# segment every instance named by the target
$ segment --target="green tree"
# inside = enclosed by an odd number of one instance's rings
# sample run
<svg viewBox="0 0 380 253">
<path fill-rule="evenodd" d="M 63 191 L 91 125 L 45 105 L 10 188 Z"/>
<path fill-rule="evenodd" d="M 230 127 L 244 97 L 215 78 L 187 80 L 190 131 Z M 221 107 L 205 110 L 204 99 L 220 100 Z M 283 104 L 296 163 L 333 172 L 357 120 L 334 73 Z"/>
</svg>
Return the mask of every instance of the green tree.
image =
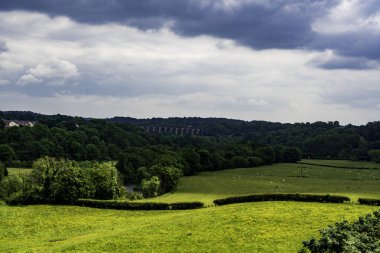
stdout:
<svg viewBox="0 0 380 253">
<path fill-rule="evenodd" d="M 160 189 L 160 179 L 156 176 L 154 176 L 149 179 L 143 179 L 141 183 L 141 190 L 143 194 L 144 197 L 148 198 L 152 197 L 156 197 L 159 195 Z"/>
<path fill-rule="evenodd" d="M 369 150 L 368 152 L 371 159 L 371 161 L 378 163 L 380 163 L 380 150 Z"/>
<path fill-rule="evenodd" d="M 177 187 L 179 180 L 179 179 L 182 175 L 182 171 L 180 169 L 173 167 L 165 166 L 161 166 L 155 165 L 150 168 L 150 172 L 153 176 L 157 176 L 160 180 L 160 188 L 161 194 L 163 194 L 169 192 L 173 190 Z"/>
<path fill-rule="evenodd" d="M 89 194 L 84 190 L 87 188 L 85 178 L 80 168 L 76 167 L 72 161 L 45 157 L 34 162 L 32 171 L 30 176 L 31 182 L 36 186 L 36 189 L 40 189 L 41 198 L 48 203 L 71 203 L 79 198 L 88 197 Z"/>
<path fill-rule="evenodd" d="M 6 199 L 14 194 L 19 192 L 22 190 L 23 186 L 23 181 L 21 177 L 17 175 L 10 175 L 1 181 L 0 182 L 0 199 Z"/>
<path fill-rule="evenodd" d="M 85 150 L 86 148 L 87 159 L 92 160 L 99 160 L 100 156 L 100 154 L 99 150 L 95 144 L 87 144 Z"/>
<path fill-rule="evenodd" d="M 230 163 L 231 168 L 244 168 L 249 167 L 249 162 L 247 158 L 240 156 L 235 156 L 231 159 Z"/>
<path fill-rule="evenodd" d="M 9 164 L 16 158 L 15 153 L 12 147 L 7 144 L 0 144 L 0 160 L 4 162 L 5 164 Z"/>
<path fill-rule="evenodd" d="M 270 164 L 274 163 L 276 159 L 275 152 L 273 148 L 274 147 L 261 147 L 255 150 L 259 157 L 264 161 L 264 164 Z"/>
<path fill-rule="evenodd" d="M 90 176 L 90 182 L 94 189 L 94 193 L 92 197 L 96 199 L 114 199 L 118 197 L 119 191 L 119 177 L 118 172 L 115 166 L 110 162 L 105 163 L 95 163 L 91 168 L 87 169 Z"/>
<path fill-rule="evenodd" d="M 301 160 L 302 156 L 301 150 L 295 147 L 285 147 L 283 150 L 282 154 L 282 158 L 284 162 L 291 163 L 293 163 Z"/>
<path fill-rule="evenodd" d="M 248 157 L 249 166 L 252 167 L 257 167 L 263 165 L 263 163 L 264 163 L 262 159 L 258 157 Z"/>
</svg>

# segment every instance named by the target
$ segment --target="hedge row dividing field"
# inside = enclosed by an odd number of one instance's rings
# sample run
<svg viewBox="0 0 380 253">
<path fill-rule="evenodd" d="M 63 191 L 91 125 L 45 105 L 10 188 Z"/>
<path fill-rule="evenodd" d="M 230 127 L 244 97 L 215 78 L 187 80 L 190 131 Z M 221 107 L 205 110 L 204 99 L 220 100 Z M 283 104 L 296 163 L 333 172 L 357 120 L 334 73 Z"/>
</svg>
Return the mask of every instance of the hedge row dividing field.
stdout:
<svg viewBox="0 0 380 253">
<path fill-rule="evenodd" d="M 225 205 L 237 203 L 256 202 L 279 201 L 284 201 L 307 202 L 331 203 L 340 203 L 349 202 L 350 198 L 343 196 L 320 195 L 302 194 L 262 194 L 258 195 L 252 195 L 232 197 L 221 199 L 214 200 L 214 204 L 219 205 Z"/>
<path fill-rule="evenodd" d="M 135 202 L 117 201 L 109 200 L 111 201 L 103 200 L 81 199 L 76 202 L 76 205 L 81 206 L 99 208 L 107 209 L 126 210 L 181 210 L 196 209 L 204 207 L 204 203 L 200 202 L 188 202 L 166 203 L 147 203 Z"/>
<path fill-rule="evenodd" d="M 359 197 L 358 202 L 361 204 L 365 205 L 380 206 L 380 199 L 372 199 L 360 198 Z"/>
<path fill-rule="evenodd" d="M 298 164 L 313 165 L 322 166 L 334 168 L 356 169 L 380 169 L 380 164 L 378 163 L 362 161 L 358 161 L 340 160 L 322 160 L 308 159 L 304 159 L 297 163 L 300 163 Z"/>
</svg>

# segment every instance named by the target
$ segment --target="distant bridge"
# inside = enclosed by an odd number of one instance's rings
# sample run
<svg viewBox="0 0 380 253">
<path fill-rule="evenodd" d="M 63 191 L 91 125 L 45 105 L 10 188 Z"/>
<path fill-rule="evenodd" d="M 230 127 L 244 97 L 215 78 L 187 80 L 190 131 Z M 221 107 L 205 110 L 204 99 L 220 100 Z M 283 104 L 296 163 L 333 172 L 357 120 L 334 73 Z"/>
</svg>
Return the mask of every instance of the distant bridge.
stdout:
<svg viewBox="0 0 380 253">
<path fill-rule="evenodd" d="M 206 135 L 207 131 L 203 129 L 196 128 L 190 127 L 173 127 L 155 126 L 142 126 L 142 127 L 146 132 L 151 133 L 166 134 L 170 134 L 184 136 L 204 135 Z"/>
</svg>

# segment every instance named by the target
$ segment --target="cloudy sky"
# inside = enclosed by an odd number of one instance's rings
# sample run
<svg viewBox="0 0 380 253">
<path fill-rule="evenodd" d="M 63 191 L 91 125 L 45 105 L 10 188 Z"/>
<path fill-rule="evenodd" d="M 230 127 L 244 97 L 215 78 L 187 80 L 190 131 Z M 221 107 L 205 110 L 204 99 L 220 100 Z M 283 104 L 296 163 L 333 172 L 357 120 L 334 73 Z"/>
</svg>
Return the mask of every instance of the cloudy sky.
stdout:
<svg viewBox="0 0 380 253">
<path fill-rule="evenodd" d="M 362 124 L 367 122 L 380 120 L 380 1 L 375 0 L 139 0 L 0 0 L 0 110 L 28 110 L 49 114 L 64 114 L 97 117 L 128 116 L 140 118 L 181 116 L 224 117 L 248 120 L 264 120 L 286 122 L 306 122 L 338 120 L 342 123 Z"/>
</svg>

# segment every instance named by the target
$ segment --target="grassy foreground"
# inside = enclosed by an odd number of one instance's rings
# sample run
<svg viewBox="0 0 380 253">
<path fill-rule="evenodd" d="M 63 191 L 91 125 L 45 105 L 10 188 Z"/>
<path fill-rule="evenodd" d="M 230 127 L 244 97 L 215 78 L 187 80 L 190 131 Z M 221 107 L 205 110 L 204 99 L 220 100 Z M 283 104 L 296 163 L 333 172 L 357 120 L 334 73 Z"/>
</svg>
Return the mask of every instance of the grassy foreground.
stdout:
<svg viewBox="0 0 380 253">
<path fill-rule="evenodd" d="M 338 194 L 347 196 L 355 201 L 358 197 L 375 198 L 380 198 L 380 169 L 347 169 L 326 167 L 301 164 L 276 164 L 269 166 L 265 166 L 254 168 L 234 169 L 211 172 L 204 172 L 194 176 L 181 178 L 180 183 L 176 191 L 147 201 L 161 202 L 202 201 L 207 205 L 211 205 L 214 199 L 242 195 L 260 193 L 307 193 L 330 194 Z"/>
<path fill-rule="evenodd" d="M 344 218 L 354 220 L 360 215 L 374 211 L 376 207 L 342 204 L 327 204 L 284 202 L 266 202 L 241 204 L 184 211 L 123 211 L 94 209 L 81 207 L 59 206 L 36 206 L 16 207 L 0 206 L 0 243 L 2 252 L 125 252 L 296 252 L 301 246 L 301 241 L 318 234 L 317 230 Z"/>
</svg>

